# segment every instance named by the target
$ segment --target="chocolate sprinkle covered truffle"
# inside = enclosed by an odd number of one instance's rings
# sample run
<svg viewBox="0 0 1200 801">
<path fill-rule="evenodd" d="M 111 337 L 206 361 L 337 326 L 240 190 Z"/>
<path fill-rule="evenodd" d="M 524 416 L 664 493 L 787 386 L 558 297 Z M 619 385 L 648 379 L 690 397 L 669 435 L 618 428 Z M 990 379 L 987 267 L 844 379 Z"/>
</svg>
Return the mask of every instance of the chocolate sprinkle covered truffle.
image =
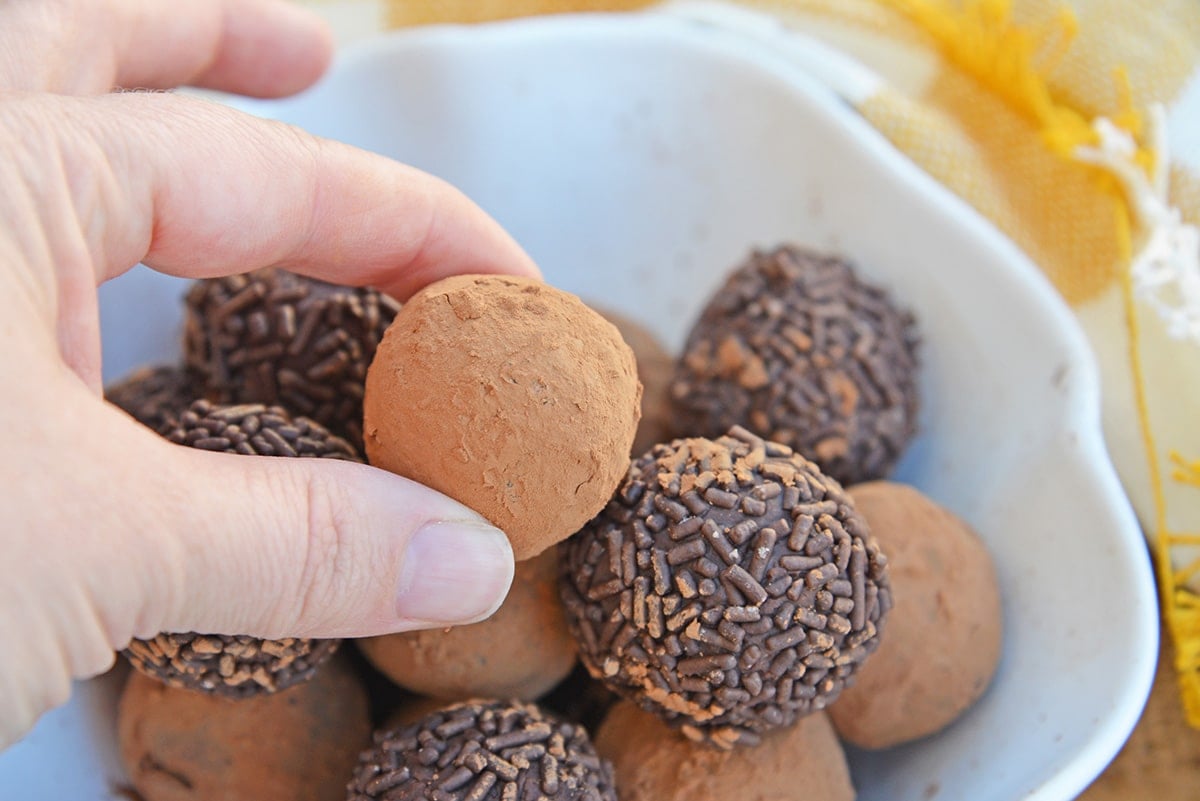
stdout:
<svg viewBox="0 0 1200 801">
<path fill-rule="evenodd" d="M 237 699 L 277 692 L 309 680 L 316 674 L 318 667 L 337 650 L 341 640 L 316 640 L 289 638 L 277 640 L 265 640 L 249 636 L 205 635 L 190 633 L 162 633 L 148 640 L 132 640 L 123 653 L 135 668 L 167 685 Z"/>
<path fill-rule="evenodd" d="M 688 436 L 715 436 L 739 424 L 771 440 L 786 444 L 817 463 L 825 473 L 846 484 L 886 477 L 915 433 L 917 408 L 915 323 L 910 315 L 896 309 L 884 291 L 861 280 L 846 260 L 787 246 L 768 252 L 757 252 L 733 272 L 702 313 L 688 339 L 670 388 L 677 415 L 677 433 Z"/>
<path fill-rule="evenodd" d="M 362 400 L 366 372 L 381 338 L 400 306 L 396 301 L 374 289 L 337 286 L 276 269 L 266 269 L 247 274 L 198 281 L 186 296 L 185 355 L 187 364 L 205 377 L 209 398 L 225 403 L 279 403 L 295 413 L 309 417 L 362 449 Z"/>
<path fill-rule="evenodd" d="M 715 441 L 697 438 L 660 444 L 635 462 L 608 508 L 562 546 L 560 590 L 586 667 L 614 690 L 680 728 L 686 736 L 722 747 L 757 744 L 759 734 L 829 705 L 877 646 L 880 626 L 892 604 L 885 560 L 843 488 L 789 448 L 736 428 Z"/>
<path fill-rule="evenodd" d="M 317 640 L 294 638 L 270 640 L 247 636 L 203 635 L 192 633 L 164 633 L 148 640 L 133 640 L 123 652 L 134 667 L 166 684 L 235 698 L 243 698 L 284 689 L 310 679 L 320 664 L 335 652 L 341 640 Z M 199 399 L 181 415 L 174 429 L 163 434 L 172 442 L 206 450 L 247 455 L 306 457 L 361 461 L 350 444 L 303 417 L 292 418 L 284 409 L 256 404 L 221 406 Z"/>
<path fill-rule="evenodd" d="M 364 753 L 347 790 L 347 801 L 616 801 L 611 765 L 598 757 L 583 727 L 559 719 L 528 703 L 495 701 L 476 701 L 448 706 L 411 725 L 376 733 L 374 749 Z"/>
<path fill-rule="evenodd" d="M 163 434 L 171 442 L 204 450 L 250 455 L 325 458 L 362 462 L 354 448 L 346 441 L 332 434 L 320 425 L 304 417 L 293 417 L 282 407 L 259 404 L 219 405 L 203 400 L 194 402 L 181 416 L 176 426 Z"/>
<path fill-rule="evenodd" d="M 105 399 L 117 406 L 145 426 L 162 435 L 177 425 L 179 415 L 195 400 L 202 395 L 202 381 L 194 372 L 184 368 L 169 366 L 140 368 L 105 389 Z"/>
</svg>

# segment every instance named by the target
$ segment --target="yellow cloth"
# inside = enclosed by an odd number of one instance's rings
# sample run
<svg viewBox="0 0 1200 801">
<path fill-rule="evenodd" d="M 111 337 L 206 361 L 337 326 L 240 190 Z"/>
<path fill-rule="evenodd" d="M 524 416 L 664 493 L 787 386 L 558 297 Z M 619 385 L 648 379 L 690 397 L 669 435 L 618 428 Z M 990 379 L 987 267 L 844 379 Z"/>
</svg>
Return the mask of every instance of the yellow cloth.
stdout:
<svg viewBox="0 0 1200 801">
<path fill-rule="evenodd" d="M 1037 262 L 1078 315 L 1099 359 L 1103 379 L 1105 432 L 1115 463 L 1155 549 L 1165 617 L 1176 644 L 1185 703 L 1192 725 L 1200 725 L 1200 425 L 1189 414 L 1200 393 L 1200 241 L 1194 225 L 1200 224 L 1200 3 L 1195 0 L 742 0 L 742 4 L 770 11 L 797 29 L 842 49 L 890 80 L 888 88 L 860 103 L 860 113 L 920 165 L 995 222 Z M 306 0 L 344 24 L 354 14 L 358 29 L 438 22 L 470 22 L 547 12 L 633 9 L 652 4 L 642 0 Z M 1114 123 L 1101 136 L 1100 117 Z"/>
</svg>

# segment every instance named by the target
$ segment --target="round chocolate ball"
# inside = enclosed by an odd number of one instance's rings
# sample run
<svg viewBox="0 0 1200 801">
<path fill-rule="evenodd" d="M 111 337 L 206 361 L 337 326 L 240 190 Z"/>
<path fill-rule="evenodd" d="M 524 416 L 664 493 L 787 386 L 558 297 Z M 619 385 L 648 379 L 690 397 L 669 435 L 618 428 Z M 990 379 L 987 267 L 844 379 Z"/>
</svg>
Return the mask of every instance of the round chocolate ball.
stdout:
<svg viewBox="0 0 1200 801">
<path fill-rule="evenodd" d="M 667 720 L 693 739 L 704 739 L 719 747 L 756 743 L 760 734 L 830 704 L 877 644 L 880 625 L 892 602 L 884 558 L 842 487 L 786 446 L 762 440 L 742 428 L 716 440 L 695 438 L 659 445 L 636 461 L 609 506 L 563 546 L 561 591 L 585 666 L 614 690 Z"/>
<path fill-rule="evenodd" d="M 807 716 L 792 726 L 765 734 L 759 747 L 724 752 L 687 740 L 660 721 L 627 701 L 615 706 L 596 733 L 596 747 L 601 756 L 612 761 L 622 801 L 853 801 L 856 797 L 843 749 L 825 714 L 819 713 Z"/>
<path fill-rule="evenodd" d="M 429 285 L 406 303 L 385 335 L 367 376 L 365 407 L 366 447 L 370 463 L 437 489 L 480 513 L 509 536 L 516 560 L 531 558 L 575 532 L 602 508 L 625 473 L 638 420 L 641 391 L 633 355 L 615 328 L 574 296 L 531 279 L 499 276 L 457 276 Z"/>
<path fill-rule="evenodd" d="M 615 326 L 634 354 L 639 378 L 643 386 L 641 406 L 641 417 L 632 448 L 632 454 L 639 455 L 654 445 L 672 438 L 672 407 L 669 394 L 669 388 L 675 362 L 655 335 L 644 326 L 622 315 L 606 310 L 600 310 L 601 315 Z"/>
<path fill-rule="evenodd" d="M 676 431 L 683 436 L 715 436 L 739 424 L 773 441 L 786 444 L 817 463 L 825 473 L 846 484 L 886 477 L 915 433 L 917 412 L 917 338 L 912 316 L 895 308 L 886 292 L 862 280 L 846 260 L 785 245 L 769 252 L 756 252 L 730 275 L 708 304 L 689 335 L 669 391 L 677 414 Z"/>
<path fill-rule="evenodd" d="M 145 426 L 161 434 L 167 433 L 177 425 L 179 415 L 197 398 L 203 396 L 203 381 L 195 372 L 186 368 L 171 366 L 159 366 L 138 369 L 104 389 L 105 399 L 124 411 Z"/>
<path fill-rule="evenodd" d="M 556 801 L 616 801 L 611 765 L 599 758 L 583 727 L 561 720 L 534 705 L 514 701 L 473 701 L 445 707 L 414 724 L 376 733 L 374 749 L 364 753 L 347 789 L 347 801 L 429 801 L 519 801 L 547 798 Z"/>
<path fill-rule="evenodd" d="M 576 663 L 576 644 L 568 629 L 557 590 L 557 553 L 552 549 L 517 565 L 509 594 L 495 614 L 480 623 L 449 628 L 407 632 L 358 640 L 357 645 L 372 665 L 402 687 L 421 694 L 451 700 L 464 700 L 477 697 L 514 697 L 532 701 L 562 680 Z"/>
<path fill-rule="evenodd" d="M 849 488 L 857 507 L 889 556 L 889 572 L 896 600 L 888 620 L 888 632 L 879 649 L 830 710 L 830 716 L 843 739 L 861 748 L 884 749 L 923 737 L 943 729 L 968 709 L 985 691 L 997 667 L 1002 648 L 1002 617 L 1000 593 L 992 560 L 981 540 L 966 523 L 912 487 L 889 482 L 873 482 Z"/>
<path fill-rule="evenodd" d="M 269 640 L 254 637 L 188 633 L 162 633 L 148 640 L 134 639 L 122 652 L 136 669 L 169 685 L 238 699 L 281 690 L 312 678 L 319 665 L 335 651 L 341 641 L 292 638 Z M 283 408 L 252 404 L 221 406 L 202 400 L 194 402 L 179 418 L 174 428 L 163 434 L 172 442 L 205 450 L 250 455 L 304 457 L 360 461 L 351 445 L 304 417 L 293 418 Z"/>
<path fill-rule="evenodd" d="M 198 281 L 186 295 L 185 352 L 186 364 L 204 377 L 208 398 L 223 403 L 275 403 L 310 418 L 362 448 L 362 400 L 366 371 L 381 338 L 400 306 L 396 301 L 374 289 L 337 286 L 277 269 L 263 269 L 252 273 Z"/>
<path fill-rule="evenodd" d="M 340 660 L 333 660 L 313 681 L 280 693 L 237 701 L 170 688 L 137 673 L 131 675 L 119 702 L 117 721 L 118 752 L 130 781 L 143 801 L 213 801 L 217 799 L 254 799 L 258 801 L 339 801 L 345 797 L 345 784 L 362 749 L 371 744 L 367 697 L 352 671 Z"/>
</svg>

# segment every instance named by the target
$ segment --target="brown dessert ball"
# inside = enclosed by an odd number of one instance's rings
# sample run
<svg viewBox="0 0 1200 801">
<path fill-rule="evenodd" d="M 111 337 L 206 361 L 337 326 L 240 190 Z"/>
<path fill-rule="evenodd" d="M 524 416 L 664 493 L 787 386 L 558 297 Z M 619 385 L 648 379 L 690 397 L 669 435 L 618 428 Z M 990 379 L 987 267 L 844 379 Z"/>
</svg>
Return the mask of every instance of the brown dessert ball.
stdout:
<svg viewBox="0 0 1200 801">
<path fill-rule="evenodd" d="M 117 406 L 142 424 L 160 434 L 164 434 L 177 425 L 179 415 L 196 399 L 203 396 L 203 381 L 195 372 L 185 368 L 172 366 L 142 367 L 104 389 L 105 399 Z"/>
<path fill-rule="evenodd" d="M 531 279 L 496 276 L 457 276 L 428 286 L 405 304 L 386 333 L 367 375 L 365 408 L 366 448 L 370 463 L 426 484 L 474 509 L 508 534 L 517 560 L 530 558 L 573 533 L 604 506 L 625 472 L 638 419 L 641 390 L 632 353 L 615 328 L 574 296 Z"/>
<path fill-rule="evenodd" d="M 117 726 L 120 755 L 130 781 L 145 801 L 344 801 L 346 784 L 360 751 L 371 743 L 367 698 L 352 671 L 340 660 L 334 660 L 311 682 L 277 694 L 237 701 L 171 688 L 132 672 L 119 704 Z"/>
<path fill-rule="evenodd" d="M 312 678 L 318 667 L 336 650 L 340 641 L 293 638 L 266 640 L 257 637 L 186 633 L 163 633 L 147 640 L 135 639 L 122 652 L 136 669 L 169 685 L 238 699 L 281 690 Z M 249 455 L 320 458 L 360 461 L 351 445 L 305 417 L 293 418 L 282 408 L 253 404 L 221 407 L 200 399 L 183 412 L 170 430 L 162 432 L 173 443 L 212 451 Z"/>
<path fill-rule="evenodd" d="M 615 706 L 596 733 L 596 750 L 613 763 L 621 801 L 821 801 L 852 801 L 856 796 L 843 750 L 826 716 L 820 713 L 807 716 L 789 727 L 766 734 L 758 747 L 733 751 L 715 750 L 685 739 L 662 722 L 627 701 Z"/>
<path fill-rule="evenodd" d="M 916 335 L 912 316 L 895 308 L 886 292 L 860 279 L 846 260 L 785 245 L 769 252 L 756 252 L 730 275 L 708 304 L 690 334 L 670 388 L 679 436 L 715 436 L 739 424 L 773 441 L 786 444 L 817 463 L 825 473 L 846 484 L 882 478 L 889 473 L 915 432 L 917 414 Z"/>
<path fill-rule="evenodd" d="M 464 700 L 475 697 L 512 697 L 528 700 L 536 699 L 564 678 L 576 662 L 576 644 L 568 631 L 557 589 L 557 561 L 554 549 L 516 565 L 514 580 L 506 600 L 490 618 L 478 623 L 445 629 L 415 631 L 358 640 L 358 646 L 374 667 L 398 684 L 416 693 L 451 700 Z"/>
<path fill-rule="evenodd" d="M 347 790 L 346 801 L 537 801 L 544 798 L 556 801 L 616 801 L 611 765 L 598 757 L 583 727 L 564 721 L 530 704 L 513 701 L 475 701 L 448 706 L 411 725 L 376 732 L 374 749 L 364 752 Z"/>
<path fill-rule="evenodd" d="M 856 505 L 889 557 L 889 569 L 895 600 L 883 643 L 829 712 L 842 738 L 862 748 L 883 749 L 922 737 L 948 726 L 984 693 L 996 669 L 1002 647 L 1002 616 L 999 590 L 991 557 L 980 540 L 967 524 L 911 487 L 887 482 L 874 482 L 850 488 Z"/>
<path fill-rule="evenodd" d="M 399 303 L 374 289 L 342 287 L 276 269 L 265 269 L 246 274 L 197 281 L 185 298 L 185 356 L 188 366 L 204 377 L 207 398 L 216 402 L 280 404 L 296 414 L 311 418 L 362 449 L 362 398 L 366 372 L 380 339 L 399 307 Z"/>
<path fill-rule="evenodd" d="M 638 376 L 643 386 L 643 393 L 641 405 L 641 420 L 638 426 L 632 449 L 633 456 L 640 455 L 655 444 L 672 439 L 672 407 L 669 395 L 669 388 L 674 366 L 674 360 L 657 339 L 646 327 L 617 313 L 601 309 L 602 316 L 616 326 L 622 337 L 632 350 L 636 361 Z"/>
<path fill-rule="evenodd" d="M 723 748 L 756 744 L 760 733 L 785 726 L 833 701 L 877 644 L 880 626 L 892 603 L 884 558 L 843 488 L 789 448 L 737 428 L 715 441 L 695 438 L 658 445 L 634 463 L 610 505 L 561 548 L 561 587 L 569 623 L 580 644 L 581 659 L 593 676 L 694 738 Z"/>
</svg>

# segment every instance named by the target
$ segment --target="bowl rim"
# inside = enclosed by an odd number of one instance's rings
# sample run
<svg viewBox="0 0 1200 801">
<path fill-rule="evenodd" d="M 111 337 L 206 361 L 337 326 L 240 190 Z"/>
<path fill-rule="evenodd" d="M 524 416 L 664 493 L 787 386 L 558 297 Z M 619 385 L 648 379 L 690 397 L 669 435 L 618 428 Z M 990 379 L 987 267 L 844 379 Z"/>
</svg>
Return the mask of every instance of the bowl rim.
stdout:
<svg viewBox="0 0 1200 801">
<path fill-rule="evenodd" d="M 335 69 L 349 68 L 400 48 L 452 49 L 486 42 L 520 46 L 583 31 L 601 37 L 656 36 L 719 50 L 783 79 L 861 148 L 864 157 L 909 186 L 933 207 L 1008 265 L 1008 278 L 1021 284 L 1031 306 L 1047 318 L 1062 336 L 1059 343 L 1075 374 L 1064 391 L 1062 415 L 1079 439 L 1067 466 L 1097 489 L 1104 502 L 1103 515 L 1112 520 L 1120 552 L 1112 557 L 1126 562 L 1138 608 L 1137 625 L 1127 633 L 1133 643 L 1128 685 L 1088 741 L 1049 779 L 1022 796 L 1030 801 L 1068 801 L 1083 791 L 1115 757 L 1139 720 L 1153 682 L 1158 656 L 1159 625 L 1156 583 L 1141 528 L 1109 456 L 1102 432 L 1099 372 L 1093 351 L 1073 311 L 1030 257 L 987 218 L 916 164 L 854 110 L 848 99 L 858 101 L 886 83 L 848 55 L 789 29 L 770 14 L 709 2 L 681 2 L 634 12 L 572 13 L 505 20 L 475 25 L 446 24 L 385 32 L 349 46 L 340 53 Z M 812 67 L 818 62 L 824 64 L 816 76 Z M 839 63 L 829 65 L 831 51 Z"/>
</svg>

